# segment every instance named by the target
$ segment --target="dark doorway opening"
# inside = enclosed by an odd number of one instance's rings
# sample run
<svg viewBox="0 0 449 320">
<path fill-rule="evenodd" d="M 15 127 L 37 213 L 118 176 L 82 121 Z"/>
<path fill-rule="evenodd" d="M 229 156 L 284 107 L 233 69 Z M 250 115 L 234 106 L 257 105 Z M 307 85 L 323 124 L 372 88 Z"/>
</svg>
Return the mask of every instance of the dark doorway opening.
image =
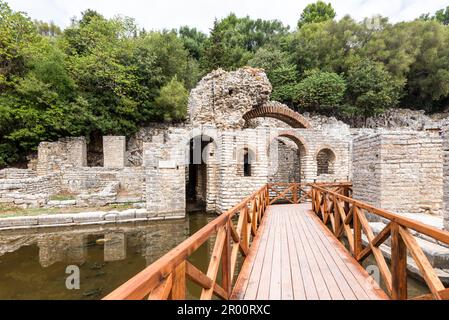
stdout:
<svg viewBox="0 0 449 320">
<path fill-rule="evenodd" d="M 207 156 L 204 151 L 207 146 L 214 140 L 206 135 L 200 135 L 202 136 L 197 136 L 191 139 L 189 143 L 189 159 L 188 172 L 186 175 L 187 180 L 186 187 L 187 210 L 190 212 L 199 211 L 204 211 L 206 207 L 207 189 L 208 177 Z"/>
</svg>

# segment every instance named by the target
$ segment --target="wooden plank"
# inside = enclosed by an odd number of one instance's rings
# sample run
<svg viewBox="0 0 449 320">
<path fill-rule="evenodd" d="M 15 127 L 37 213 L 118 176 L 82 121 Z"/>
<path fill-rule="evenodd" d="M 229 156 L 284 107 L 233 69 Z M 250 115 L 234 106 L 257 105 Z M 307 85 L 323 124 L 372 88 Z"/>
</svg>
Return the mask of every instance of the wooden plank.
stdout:
<svg viewBox="0 0 449 320">
<path fill-rule="evenodd" d="M 381 209 L 375 207 L 354 199 L 341 195 L 331 192 L 320 186 L 314 185 L 313 187 L 321 193 L 329 194 L 333 194 L 337 195 L 337 198 L 341 200 L 357 206 L 359 209 L 363 209 L 369 212 L 377 215 L 399 224 L 404 227 L 409 228 L 423 234 L 449 245 L 449 232 L 441 230 L 418 221 Z"/>
<path fill-rule="evenodd" d="M 148 300 L 165 300 L 169 297 L 172 287 L 173 281 L 172 283 L 173 276 L 170 274 L 167 278 L 162 281 L 160 285 L 155 288 L 148 296 Z"/>
<path fill-rule="evenodd" d="M 185 271 L 186 267 L 186 262 L 184 261 L 178 265 L 174 270 L 172 275 L 173 277 L 173 282 L 172 286 L 171 295 L 172 300 L 185 300 L 186 290 L 186 275 Z"/>
<path fill-rule="evenodd" d="M 354 245 L 354 251 L 353 253 L 356 258 L 363 250 L 362 234 L 362 230 L 360 222 L 358 216 L 358 209 L 357 207 L 353 205 L 351 210 L 353 213 L 353 225 Z"/>
<path fill-rule="evenodd" d="M 386 227 L 373 239 L 372 244 L 373 246 L 378 247 L 390 237 L 391 233 L 391 227 L 392 223 L 391 222 L 386 225 Z M 356 257 L 359 262 L 364 260 L 372 253 L 372 249 L 371 246 L 367 246 L 367 247 L 363 249 L 357 257 Z"/>
<path fill-rule="evenodd" d="M 231 294 L 232 289 L 231 268 L 231 229 L 232 221 L 228 221 L 228 223 L 225 228 L 225 233 L 226 233 L 223 247 L 222 252 L 221 260 L 222 282 L 222 287 L 226 292 L 229 297 Z"/>
<path fill-rule="evenodd" d="M 381 250 L 373 245 L 373 241 L 375 237 L 372 231 L 368 221 L 362 211 L 357 211 L 357 216 L 360 223 L 368 239 L 371 250 L 375 258 L 377 265 L 385 283 L 387 291 L 391 294 L 392 288 L 392 284 L 391 273 Z"/>
<path fill-rule="evenodd" d="M 275 229 L 271 232 L 274 232 L 273 249 L 273 255 L 271 265 L 271 272 L 269 292 L 269 300 L 281 300 L 282 294 L 282 289 L 281 287 L 282 283 L 281 252 L 281 226 L 280 228 L 281 221 L 280 212 L 276 210 L 273 213 L 273 222 Z M 282 213 L 285 215 L 285 212 Z"/>
<path fill-rule="evenodd" d="M 342 298 L 346 300 L 357 300 L 357 297 L 351 287 L 348 283 L 347 279 L 344 277 L 344 273 L 340 270 L 341 264 L 339 265 L 340 260 L 335 260 L 332 256 L 327 247 L 329 243 L 325 243 L 319 236 L 316 229 L 313 225 L 314 222 L 304 215 L 304 223 L 308 226 L 308 230 L 309 230 L 323 257 L 325 262 L 329 268 L 328 270 L 332 275 L 337 283 L 342 295 Z"/>
<path fill-rule="evenodd" d="M 431 292 L 431 294 L 427 294 L 418 296 L 410 299 L 411 300 L 434 300 L 434 296 Z M 443 300 L 449 300 L 449 288 L 438 292 L 438 294 L 441 298 Z"/>
<path fill-rule="evenodd" d="M 315 261 L 317 261 L 318 268 L 325 283 L 327 290 L 329 294 L 329 298 L 333 300 L 343 300 L 343 296 L 338 285 L 335 280 L 333 273 L 333 269 L 334 265 L 329 266 L 319 247 L 315 237 L 313 235 L 310 230 L 310 226 L 307 224 L 303 214 L 295 214 L 294 217 L 303 227 L 304 232 L 308 243 L 313 254 Z"/>
<path fill-rule="evenodd" d="M 393 224 L 391 227 L 391 259 L 392 281 L 392 298 L 395 300 L 407 300 L 407 248 L 399 232 L 399 225 Z"/>
<path fill-rule="evenodd" d="M 248 290 L 247 289 L 251 283 L 250 279 L 253 269 L 259 264 L 255 264 L 255 261 L 258 256 L 265 254 L 266 239 L 270 233 L 270 229 L 269 220 L 271 217 L 270 211 L 271 207 L 268 207 L 267 211 L 262 219 L 258 234 L 254 239 L 248 255 L 245 259 L 238 277 L 231 296 L 231 299 L 235 300 L 238 299 L 245 299 L 245 294 Z M 257 294 L 257 288 L 255 291 L 255 295 Z M 254 300 L 255 296 L 253 299 L 249 298 L 249 299 Z M 261 267 L 261 263 L 259 266 Z M 260 274 L 260 270 L 258 273 Z"/>
<path fill-rule="evenodd" d="M 204 288 L 208 289 L 213 288 L 215 294 L 216 294 L 221 298 L 225 300 L 227 300 L 229 296 L 227 292 L 220 286 L 216 283 L 215 283 L 200 270 L 188 261 L 186 261 L 186 275 L 189 279 L 197 284 L 203 288 Z"/>
<path fill-rule="evenodd" d="M 291 215 L 286 215 L 285 219 L 286 227 L 286 237 L 288 245 L 289 258 L 290 262 L 291 276 L 292 283 L 293 297 L 296 300 L 306 300 L 306 296 L 305 292 L 304 283 L 301 267 L 298 260 L 297 251 L 295 244 L 295 239 L 292 230 L 292 226 Z"/>
<path fill-rule="evenodd" d="M 311 212 L 306 214 L 308 218 L 317 222 L 311 225 L 317 230 L 317 234 L 327 243 L 326 247 L 340 267 L 340 270 L 343 272 L 348 283 L 352 288 L 358 299 L 388 299 L 388 296 L 379 288 L 374 283 L 374 281 L 363 268 L 362 266 L 358 264 L 354 258 L 350 256 L 345 247 L 336 239 L 328 228 L 322 224 L 322 222 Z"/>
<path fill-rule="evenodd" d="M 300 235 L 303 231 L 298 225 L 293 215 L 289 215 L 290 219 L 293 236 L 293 240 L 295 245 L 296 251 L 296 256 L 300 266 L 303 283 L 303 286 L 305 290 L 305 299 L 310 300 L 319 300 L 319 296 L 317 288 L 314 280 L 313 275 L 309 261 L 306 254 L 305 248 L 305 244 L 301 239 Z M 301 212 L 297 214 L 302 214 Z"/>
<path fill-rule="evenodd" d="M 399 232 L 402 238 L 410 253 L 414 259 L 423 277 L 431 292 L 436 300 L 441 300 L 441 297 L 438 292 L 444 290 L 445 288 L 429 261 L 413 236 L 403 227 L 399 226 Z"/>
<path fill-rule="evenodd" d="M 293 292 L 292 267 L 290 252 L 288 244 L 287 226 L 288 216 L 283 214 L 280 220 L 280 243 L 281 269 L 281 300 L 293 300 L 294 297 Z"/>
<path fill-rule="evenodd" d="M 318 296 L 318 300 L 331 300 L 331 295 L 326 285 L 326 282 L 323 276 L 319 267 L 321 261 L 317 261 L 315 257 L 312 249 L 308 240 L 305 228 L 297 219 L 296 215 L 292 215 L 294 221 L 295 219 L 297 227 L 298 225 L 299 234 L 305 253 L 306 258 L 310 268 L 310 272 L 312 276 Z"/>
<path fill-rule="evenodd" d="M 224 226 L 219 229 L 217 235 L 213 251 L 211 256 L 209 265 L 207 275 L 215 284 L 217 275 L 219 268 L 221 256 L 223 251 L 223 247 L 225 243 L 226 235 L 226 229 L 228 229 Z M 213 287 L 208 289 L 203 289 L 201 295 L 201 300 L 211 300 L 213 293 Z"/>
<path fill-rule="evenodd" d="M 354 237 L 351 229 L 349 225 L 345 223 L 347 217 L 344 208 L 338 200 L 334 201 L 336 202 L 337 211 L 342 221 L 342 226 L 346 236 L 350 249 L 351 252 L 354 252 Z"/>
<path fill-rule="evenodd" d="M 271 211 L 271 217 L 270 222 L 271 226 L 270 229 L 270 233 L 268 236 L 266 247 L 266 251 L 264 256 L 263 261 L 259 260 L 258 263 L 262 263 L 261 273 L 255 275 L 255 279 L 257 279 L 257 286 L 249 287 L 248 288 L 247 296 L 252 296 L 255 294 L 249 290 L 252 289 L 253 291 L 256 287 L 257 293 L 255 299 L 260 300 L 268 300 L 270 292 L 271 279 L 271 275 L 273 256 L 274 242 L 275 232 L 275 217 Z"/>
<path fill-rule="evenodd" d="M 160 280 L 167 277 L 173 270 L 177 266 L 194 252 L 202 245 L 222 226 L 239 211 L 247 206 L 249 201 L 258 194 L 266 191 L 266 185 L 235 206 L 221 215 L 216 219 L 202 228 L 192 236 L 170 251 L 162 257 L 108 295 L 102 299 L 106 300 L 143 299 L 159 284 Z"/>
<path fill-rule="evenodd" d="M 243 256 L 246 257 L 248 254 L 248 245 L 245 240 L 247 239 L 246 232 L 247 231 L 246 226 L 246 209 L 242 209 L 240 213 L 239 218 L 237 224 L 237 228 L 236 232 L 239 237 L 239 241 L 232 244 L 232 248 L 231 257 L 231 282 L 233 281 L 237 262 L 238 254 L 240 248 L 244 248 L 244 252 Z M 232 226 L 232 220 L 231 223 Z"/>
</svg>

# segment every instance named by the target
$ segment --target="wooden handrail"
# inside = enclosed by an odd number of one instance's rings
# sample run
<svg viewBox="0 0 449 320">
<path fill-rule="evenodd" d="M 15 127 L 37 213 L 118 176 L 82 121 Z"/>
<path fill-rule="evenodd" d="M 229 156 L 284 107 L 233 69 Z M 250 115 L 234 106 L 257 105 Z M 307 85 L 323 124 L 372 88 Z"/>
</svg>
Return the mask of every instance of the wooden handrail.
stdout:
<svg viewBox="0 0 449 320">
<path fill-rule="evenodd" d="M 350 252 L 360 263 L 370 255 L 374 256 L 385 284 L 387 293 L 394 299 L 407 299 L 407 258 L 408 254 L 413 258 L 432 294 L 423 296 L 422 299 L 449 299 L 448 290 L 442 284 L 424 253 L 409 230 L 419 232 L 443 243 L 449 244 L 449 233 L 388 211 L 380 209 L 360 201 L 351 198 L 352 185 L 346 182 L 325 184 L 275 183 L 267 184 L 235 206 L 218 217 L 131 279 L 104 298 L 105 300 L 132 299 L 185 299 L 187 278 L 202 288 L 201 299 L 211 299 L 214 295 L 225 300 L 231 298 L 234 288 L 238 256 L 240 252 L 243 259 L 249 254 L 253 239 L 257 236 L 259 228 L 268 206 L 280 200 L 295 204 L 311 200 L 312 209 L 333 232 L 337 239 L 346 238 Z M 192 264 L 188 259 L 199 247 L 215 236 L 215 241 L 209 262 L 208 269 L 204 272 Z M 366 217 L 366 212 L 377 215 L 390 221 L 385 228 L 375 236 Z M 387 263 L 380 247 L 391 236 L 391 268 Z M 362 235 L 364 234 L 368 244 L 363 246 Z M 218 284 L 218 273 L 221 269 L 221 280 Z"/>
<path fill-rule="evenodd" d="M 407 255 L 412 257 L 431 293 L 430 297 L 434 299 L 448 299 L 448 289 L 445 288 L 428 259 L 418 244 L 415 238 L 410 232 L 410 229 L 432 238 L 445 244 L 449 244 L 449 232 L 444 231 L 422 223 L 376 207 L 354 199 L 344 193 L 333 190 L 327 186 L 311 184 L 312 209 L 320 217 L 324 224 L 331 224 L 331 229 L 337 238 L 346 237 L 349 244 L 349 250 L 357 261 L 361 262 L 372 254 L 375 259 L 387 291 L 393 299 L 402 300 L 407 299 Z M 367 218 L 366 213 L 377 215 L 390 221 L 385 228 L 375 236 Z M 380 246 L 389 238 L 391 238 L 391 262 L 389 266 L 382 252 Z M 362 234 L 366 234 L 367 246 L 363 247 Z M 429 295 L 424 295 L 422 299 L 429 299 Z"/>
<path fill-rule="evenodd" d="M 244 259 L 248 253 L 252 239 L 256 234 L 269 202 L 268 185 L 265 185 L 257 191 L 232 208 L 221 215 L 152 264 L 121 286 L 105 297 L 104 300 L 110 300 L 167 299 L 185 299 L 186 277 L 202 287 L 201 299 L 211 299 L 214 294 L 223 299 L 228 299 L 232 291 L 234 275 L 239 250 Z M 214 235 L 217 235 L 207 271 L 205 274 L 188 261 L 189 256 Z M 217 283 L 217 279 L 220 263 L 222 274 L 222 281 L 221 285 Z M 235 227 L 233 218 L 238 215 L 239 219 Z"/>
</svg>

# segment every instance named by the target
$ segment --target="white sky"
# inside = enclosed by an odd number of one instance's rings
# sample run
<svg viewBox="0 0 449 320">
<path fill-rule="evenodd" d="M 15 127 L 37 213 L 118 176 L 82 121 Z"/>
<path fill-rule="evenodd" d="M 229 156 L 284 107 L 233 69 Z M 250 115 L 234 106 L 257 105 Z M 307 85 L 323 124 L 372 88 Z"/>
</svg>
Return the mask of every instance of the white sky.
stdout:
<svg viewBox="0 0 449 320">
<path fill-rule="evenodd" d="M 135 18 L 139 26 L 149 30 L 153 30 L 177 28 L 182 25 L 188 25 L 206 32 L 211 28 L 215 18 L 222 18 L 232 11 L 239 16 L 249 15 L 253 18 L 278 19 L 294 28 L 301 12 L 307 4 L 316 1 L 310 0 L 146 0 L 10 0 L 6 0 L 14 10 L 26 12 L 31 18 L 47 21 L 53 21 L 61 27 L 66 27 L 70 22 L 70 18 L 75 16 L 79 17 L 81 12 L 89 8 L 94 9 L 109 18 L 119 14 Z M 395 22 L 414 19 L 423 13 L 432 13 L 449 5 L 449 0 L 329 0 L 325 2 L 331 2 L 339 17 L 349 14 L 358 20 L 378 14 L 389 17 L 391 22 Z"/>
</svg>

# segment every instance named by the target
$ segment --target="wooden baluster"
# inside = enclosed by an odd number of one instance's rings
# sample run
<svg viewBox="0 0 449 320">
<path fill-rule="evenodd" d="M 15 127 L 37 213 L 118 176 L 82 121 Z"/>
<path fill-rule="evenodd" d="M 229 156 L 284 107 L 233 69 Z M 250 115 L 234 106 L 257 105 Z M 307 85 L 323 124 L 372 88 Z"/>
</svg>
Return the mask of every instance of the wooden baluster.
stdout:
<svg viewBox="0 0 449 320">
<path fill-rule="evenodd" d="M 249 248 L 249 241 L 250 233 L 248 227 L 248 207 L 245 207 L 242 212 L 243 213 L 240 213 L 244 215 L 242 227 L 241 238 L 242 243 L 243 247 L 248 248 Z"/>
<path fill-rule="evenodd" d="M 315 196 L 315 190 L 312 186 L 311 195 L 312 193 L 312 211 L 316 213 L 318 212 L 316 210 L 315 199 L 316 201 Z"/>
<path fill-rule="evenodd" d="M 186 263 L 187 262 L 183 261 L 174 269 L 173 274 L 172 284 L 171 299 L 174 300 L 185 300 L 186 288 Z"/>
<path fill-rule="evenodd" d="M 349 202 L 345 202 L 344 205 L 344 209 L 346 213 L 347 214 L 348 214 L 350 209 L 349 204 Z M 350 187 L 346 186 L 344 188 L 344 195 L 345 197 L 349 197 L 349 188 Z"/>
<path fill-rule="evenodd" d="M 341 219 L 340 215 L 338 211 L 338 200 L 336 195 L 334 195 L 333 198 L 333 206 L 334 224 L 335 228 L 334 233 L 337 238 L 339 238 L 340 229 L 341 225 Z"/>
<path fill-rule="evenodd" d="M 392 282 L 392 298 L 395 300 L 407 300 L 407 248 L 399 232 L 399 225 L 396 223 L 392 223 L 391 228 L 391 260 Z"/>
<path fill-rule="evenodd" d="M 222 285 L 223 289 L 227 292 L 228 298 L 230 295 L 232 290 L 231 269 L 231 233 L 230 235 L 231 228 L 230 224 L 233 222 L 229 219 L 226 228 L 226 234 L 223 249 L 221 262 L 222 276 Z"/>
<path fill-rule="evenodd" d="M 298 185 L 295 183 L 293 186 L 293 200 L 294 204 L 298 204 Z"/>
<path fill-rule="evenodd" d="M 353 203 L 352 211 L 353 209 L 353 226 L 354 232 L 353 230 L 354 236 L 354 250 L 353 254 L 356 259 L 363 249 L 362 242 L 362 230 L 360 221 L 358 215 L 358 209 Z"/>
</svg>

